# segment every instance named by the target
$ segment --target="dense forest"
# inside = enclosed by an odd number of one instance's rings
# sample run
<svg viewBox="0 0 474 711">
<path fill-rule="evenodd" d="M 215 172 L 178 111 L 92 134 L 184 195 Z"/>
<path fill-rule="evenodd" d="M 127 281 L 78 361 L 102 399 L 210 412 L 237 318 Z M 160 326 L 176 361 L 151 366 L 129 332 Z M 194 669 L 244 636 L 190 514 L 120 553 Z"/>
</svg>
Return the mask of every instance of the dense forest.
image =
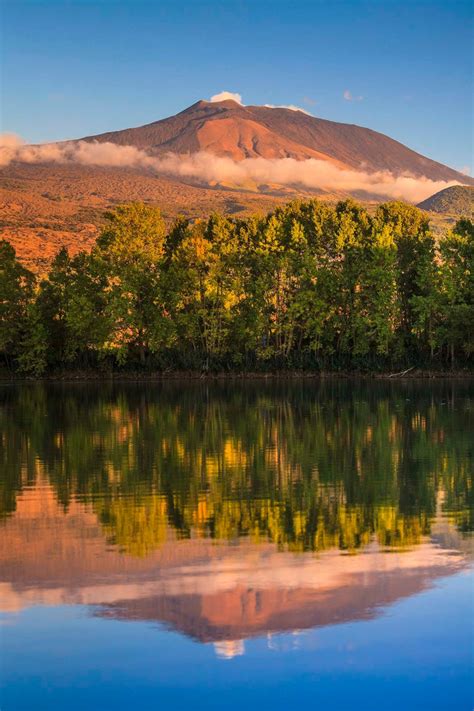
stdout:
<svg viewBox="0 0 474 711">
<path fill-rule="evenodd" d="M 333 206 L 315 200 L 293 202 L 263 217 L 240 219 L 214 214 L 209 219 L 190 222 L 179 218 L 168 230 L 159 209 L 139 203 L 121 206 L 107 216 L 108 222 L 92 251 L 70 256 L 64 248 L 56 255 L 47 275 L 39 278 L 22 266 L 9 242 L 0 242 L 0 356 L 4 370 L 36 377 L 65 370 L 142 371 L 192 370 L 202 372 L 301 369 L 312 370 L 387 370 L 412 367 L 472 368 L 474 347 L 474 223 L 464 218 L 439 240 L 435 240 L 425 213 L 404 203 L 384 203 L 372 214 L 350 199 Z"/>
</svg>

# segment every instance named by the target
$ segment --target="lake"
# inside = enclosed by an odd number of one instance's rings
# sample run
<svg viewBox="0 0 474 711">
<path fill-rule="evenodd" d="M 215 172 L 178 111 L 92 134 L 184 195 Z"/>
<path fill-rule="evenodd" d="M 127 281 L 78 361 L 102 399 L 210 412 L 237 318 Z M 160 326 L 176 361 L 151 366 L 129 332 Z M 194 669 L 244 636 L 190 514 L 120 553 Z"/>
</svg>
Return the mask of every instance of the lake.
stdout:
<svg viewBox="0 0 474 711">
<path fill-rule="evenodd" d="M 470 381 L 385 381 L 298 379 L 210 382 L 51 384 L 0 384 L 0 666 L 2 711 L 74 709 L 288 709 L 300 703 L 311 709 L 411 710 L 472 709 L 473 614 L 474 384 Z"/>
</svg>

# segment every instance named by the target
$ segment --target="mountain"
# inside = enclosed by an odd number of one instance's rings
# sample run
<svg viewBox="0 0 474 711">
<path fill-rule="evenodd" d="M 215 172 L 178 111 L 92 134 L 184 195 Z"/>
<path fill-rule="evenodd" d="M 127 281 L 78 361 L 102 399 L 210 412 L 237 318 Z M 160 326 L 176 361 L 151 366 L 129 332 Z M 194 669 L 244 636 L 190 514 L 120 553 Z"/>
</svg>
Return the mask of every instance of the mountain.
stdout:
<svg viewBox="0 0 474 711">
<path fill-rule="evenodd" d="M 471 218 L 471 220 L 474 216 L 474 187 L 457 185 L 449 187 L 438 192 L 418 204 L 419 208 L 424 210 L 441 214 L 453 215 Z"/>
<path fill-rule="evenodd" d="M 56 163 L 52 161 L 48 148 L 36 147 L 41 157 L 25 163 L 20 156 L 0 169 L 0 236 L 10 240 L 26 265 L 37 270 L 45 267 L 61 246 L 67 246 L 72 253 L 92 246 L 102 223 L 104 212 L 119 203 L 140 200 L 159 206 L 168 222 L 178 214 L 191 218 L 205 216 L 214 210 L 237 215 L 266 212 L 294 197 L 318 196 L 327 200 L 343 199 L 351 194 L 362 200 L 376 202 L 390 198 L 390 179 L 380 180 L 376 192 L 366 175 L 384 170 L 396 178 L 409 174 L 426 195 L 430 180 L 474 185 L 473 179 L 413 151 L 395 140 L 367 128 L 320 119 L 291 109 L 241 105 L 230 100 L 219 102 L 200 101 L 174 116 L 139 127 L 105 133 L 52 145 Z M 208 167 L 218 165 L 213 156 L 226 159 L 225 164 L 238 171 L 241 166 L 266 164 L 268 174 L 237 181 L 231 177 L 209 176 L 206 172 L 181 174 L 162 171 L 159 167 L 123 158 L 134 153 L 133 147 L 143 152 L 139 155 L 160 162 L 172 153 L 174 165 L 192 162 L 194 153 L 207 154 Z M 117 153 L 110 162 L 71 160 L 69 152 L 86 148 L 96 153 L 102 149 L 106 155 Z M 307 159 L 317 159 L 317 176 L 304 184 L 299 178 Z M 287 166 L 274 159 L 291 159 L 291 175 L 281 179 L 281 172 L 273 175 L 274 166 Z M 330 173 L 333 182 L 321 187 Z M 68 155 L 67 160 L 56 159 L 61 152 Z M 266 159 L 258 161 L 242 161 L 253 158 Z"/>
<path fill-rule="evenodd" d="M 415 177 L 425 177 L 433 180 L 458 181 L 465 184 L 474 184 L 470 178 L 450 168 L 423 156 L 381 133 L 355 125 L 335 122 L 313 117 L 301 111 L 260 106 L 243 106 L 231 100 L 209 102 L 201 100 L 174 116 L 139 127 L 85 137 L 84 141 L 109 142 L 119 145 L 132 145 L 155 155 L 168 153 L 187 154 L 203 151 L 237 160 L 260 157 L 269 159 L 282 158 L 294 158 L 300 160 L 314 158 L 327 161 L 339 166 L 367 172 L 389 171 L 396 175 L 409 174 Z"/>
</svg>

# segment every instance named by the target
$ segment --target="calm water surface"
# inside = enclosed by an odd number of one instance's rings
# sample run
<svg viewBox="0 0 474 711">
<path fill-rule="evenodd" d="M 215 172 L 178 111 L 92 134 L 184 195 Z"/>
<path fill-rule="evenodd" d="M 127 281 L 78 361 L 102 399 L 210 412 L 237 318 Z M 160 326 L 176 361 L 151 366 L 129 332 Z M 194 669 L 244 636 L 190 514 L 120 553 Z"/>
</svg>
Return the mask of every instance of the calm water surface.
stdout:
<svg viewBox="0 0 474 711">
<path fill-rule="evenodd" d="M 474 704 L 472 683 L 473 615 L 473 556 L 474 384 L 467 382 L 357 382 L 304 380 L 288 382 L 55 385 L 0 385 L 0 667 L 2 711 L 74 709 L 287 709 L 303 702 L 308 709 L 457 709 L 470 711 Z"/>
</svg>

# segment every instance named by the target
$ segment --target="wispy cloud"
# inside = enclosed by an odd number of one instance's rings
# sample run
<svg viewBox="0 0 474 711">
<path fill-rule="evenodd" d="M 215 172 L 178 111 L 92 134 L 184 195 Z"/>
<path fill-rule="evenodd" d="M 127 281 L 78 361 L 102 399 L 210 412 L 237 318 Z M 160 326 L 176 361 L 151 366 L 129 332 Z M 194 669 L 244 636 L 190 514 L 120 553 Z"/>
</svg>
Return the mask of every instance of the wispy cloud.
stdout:
<svg viewBox="0 0 474 711">
<path fill-rule="evenodd" d="M 315 100 L 310 97 L 306 96 L 303 98 L 303 102 L 307 105 L 311 106 L 315 106 L 317 104 L 316 100 Z"/>
<path fill-rule="evenodd" d="M 291 104 L 289 105 L 282 105 L 264 104 L 264 107 L 269 108 L 277 109 L 280 108 L 287 109 L 293 111 L 298 111 L 311 116 L 312 114 L 307 110 L 303 108 L 296 105 Z"/>
<path fill-rule="evenodd" d="M 246 106 L 243 102 L 241 94 L 235 92 L 223 91 L 219 93 L 212 96 L 209 100 L 212 103 L 220 102 L 228 100 L 231 100 L 243 106 Z M 303 108 L 293 104 L 273 105 L 275 104 L 263 104 L 267 108 L 283 108 L 288 109 L 294 111 L 299 111 L 306 114 L 311 115 L 310 112 Z"/>
<path fill-rule="evenodd" d="M 325 189 L 331 191 L 362 191 L 384 197 L 402 198 L 417 202 L 448 186 L 458 184 L 457 182 L 433 181 L 425 177 L 418 178 L 408 175 L 396 176 L 386 170 L 371 173 L 361 170 L 341 169 L 329 162 L 313 159 L 301 161 L 290 158 L 277 159 L 251 158 L 238 161 L 204 152 L 187 155 L 168 154 L 160 157 L 153 156 L 133 146 L 122 146 L 111 143 L 100 143 L 83 141 L 31 146 L 22 144 L 21 140 L 10 135 L 0 141 L 0 166 L 6 166 L 11 162 L 76 164 L 107 167 L 123 167 L 150 170 L 157 174 L 164 174 L 208 183 L 212 181 L 231 183 L 244 186 L 251 180 L 258 185 L 267 183 Z"/>
<path fill-rule="evenodd" d="M 238 93 L 231 92 L 227 91 L 223 91 L 210 97 L 210 102 L 212 103 L 230 100 L 234 101 L 239 104 L 243 105 L 242 102 L 242 96 Z"/>
<path fill-rule="evenodd" d="M 343 98 L 347 101 L 353 102 L 356 101 L 361 101 L 365 98 L 361 95 L 355 96 L 351 93 L 351 91 L 347 89 L 343 92 Z"/>
<path fill-rule="evenodd" d="M 469 165 L 462 166 L 464 167 L 459 168 L 459 172 L 465 175 L 469 176 L 471 173 L 471 169 Z"/>
</svg>

